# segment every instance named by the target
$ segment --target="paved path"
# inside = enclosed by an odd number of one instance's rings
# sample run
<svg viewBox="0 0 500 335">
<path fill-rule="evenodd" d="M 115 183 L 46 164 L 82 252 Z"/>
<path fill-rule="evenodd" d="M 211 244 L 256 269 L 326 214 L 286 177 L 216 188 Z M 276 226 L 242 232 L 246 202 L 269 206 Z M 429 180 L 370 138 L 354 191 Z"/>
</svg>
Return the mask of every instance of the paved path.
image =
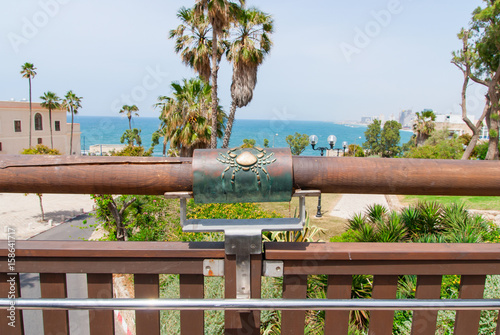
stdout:
<svg viewBox="0 0 500 335">
<path fill-rule="evenodd" d="M 6 239 L 5 226 L 16 227 L 16 240 L 23 240 L 27 239 L 51 228 L 49 220 L 55 225 L 84 212 L 90 212 L 94 204 L 89 195 L 59 194 L 43 194 L 42 198 L 46 222 L 40 222 L 41 214 L 39 199 L 36 194 L 0 193 L 0 239 Z"/>
<path fill-rule="evenodd" d="M 341 199 L 338 202 L 330 214 L 333 216 L 340 217 L 346 219 L 352 218 L 355 213 L 364 212 L 368 205 L 379 204 L 384 206 L 389 210 L 389 205 L 386 199 L 385 195 L 359 194 L 343 194 Z"/>
<path fill-rule="evenodd" d="M 35 236 L 29 240 L 75 240 L 88 239 L 94 230 L 88 226 L 95 223 L 95 218 L 88 215 L 81 215 L 76 218 Z M 21 296 L 27 298 L 41 298 L 40 285 L 40 278 L 38 273 L 24 273 L 20 275 L 21 291 Z M 67 293 L 69 298 L 87 298 L 87 285 L 86 274 L 67 274 Z M 88 324 L 89 316 L 88 311 L 84 310 L 80 311 L 76 310 L 69 311 L 70 334 L 75 335 L 86 335 L 90 333 Z M 40 329 L 43 329 L 42 310 L 25 310 L 23 313 L 25 332 L 26 335 L 35 335 L 40 334 Z M 83 224 L 83 220 L 87 220 L 87 225 Z"/>
</svg>

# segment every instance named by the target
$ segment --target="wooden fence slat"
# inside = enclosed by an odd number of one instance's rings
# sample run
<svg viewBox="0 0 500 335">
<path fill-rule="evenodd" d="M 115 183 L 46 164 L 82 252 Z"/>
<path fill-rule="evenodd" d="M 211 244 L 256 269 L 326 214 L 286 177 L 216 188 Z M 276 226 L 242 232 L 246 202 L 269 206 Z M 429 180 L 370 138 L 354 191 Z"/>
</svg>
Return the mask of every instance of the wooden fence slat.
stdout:
<svg viewBox="0 0 500 335">
<path fill-rule="evenodd" d="M 204 298 L 204 275 L 180 275 L 180 299 L 200 299 Z M 187 334 L 191 335 L 202 334 L 204 333 L 204 311 L 202 310 L 193 311 L 181 310 L 180 314 L 181 330 L 181 334 Z"/>
<path fill-rule="evenodd" d="M 156 299 L 159 298 L 159 275 L 152 274 L 134 274 L 134 281 L 135 299 L 148 299 L 152 298 Z M 160 334 L 160 315 L 159 310 L 138 310 L 135 312 L 136 316 L 136 335 L 149 335 Z"/>
<path fill-rule="evenodd" d="M 391 335 L 393 326 L 394 315 L 394 311 L 370 311 L 369 335 L 385 335 L 383 334 Z M 377 299 L 396 299 L 398 276 L 390 276 L 378 275 L 374 276 L 372 298 Z"/>
<path fill-rule="evenodd" d="M 66 274 L 60 274 L 40 273 L 40 278 L 41 298 L 66 298 L 67 296 Z M 43 314 L 44 334 L 69 334 L 69 325 L 68 310 L 43 310 Z"/>
<path fill-rule="evenodd" d="M 4 309 L 0 309 L 0 334 L 7 334 L 18 335 L 24 334 L 23 318 L 21 310 L 16 308 L 11 316 L 11 311 Z M 6 273 L 0 273 L 0 297 L 10 299 L 9 295 L 12 294 L 11 287 L 11 283 L 15 283 L 15 289 L 12 287 L 16 297 L 20 297 L 20 289 L 19 274 L 17 273 L 13 276 L 11 276 Z M 14 278 L 14 281 L 9 281 Z"/>
<path fill-rule="evenodd" d="M 108 299 L 113 298 L 113 281 L 112 274 L 87 274 L 87 278 L 88 298 L 95 299 Z M 113 335 L 115 331 L 114 322 L 114 310 L 89 310 L 89 320 L 90 334 L 94 334 L 98 335 L 103 334 L 108 334 Z"/>
<path fill-rule="evenodd" d="M 328 276 L 327 299 L 351 299 L 352 276 L 340 275 L 341 276 L 332 275 Z M 348 334 L 349 324 L 349 316 L 350 311 L 325 311 L 325 327 L 324 334 Z"/>
<path fill-rule="evenodd" d="M 306 299 L 307 293 L 307 275 L 285 275 L 283 278 L 283 299 Z M 290 334 L 295 335 L 304 334 L 305 316 L 305 310 L 287 310 L 282 312 L 281 328 L 282 334 Z"/>
<path fill-rule="evenodd" d="M 484 291 L 486 277 L 485 275 L 477 275 L 475 276 L 461 276 L 460 284 L 459 299 L 483 299 Z M 479 322 L 481 311 L 469 310 L 459 310 L 456 315 L 454 334 L 456 335 L 477 334 L 479 326 Z"/>
<path fill-rule="evenodd" d="M 248 312 L 244 311 L 225 311 L 225 334 L 249 334 L 260 335 L 260 311 L 252 311 Z M 225 278 L 225 298 L 229 299 L 236 298 L 236 255 L 226 255 L 224 266 Z M 261 253 L 257 255 L 251 255 L 251 298 L 256 299 L 261 299 L 262 256 Z"/>
<path fill-rule="evenodd" d="M 430 311 L 418 310 L 413 312 L 412 330 L 411 335 L 434 335 L 435 333 L 438 311 Z M 416 299 L 440 299 L 442 276 L 437 275 L 431 276 L 427 276 L 418 276 L 417 278 Z"/>
</svg>

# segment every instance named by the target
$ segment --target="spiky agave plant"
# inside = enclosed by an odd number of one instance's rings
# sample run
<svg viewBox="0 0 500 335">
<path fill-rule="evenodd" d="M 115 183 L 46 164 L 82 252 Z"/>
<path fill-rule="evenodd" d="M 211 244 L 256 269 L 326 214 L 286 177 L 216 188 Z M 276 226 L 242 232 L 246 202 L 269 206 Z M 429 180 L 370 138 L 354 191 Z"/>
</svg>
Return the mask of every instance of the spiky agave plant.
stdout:
<svg viewBox="0 0 500 335">
<path fill-rule="evenodd" d="M 378 204 L 375 204 L 367 206 L 365 217 L 372 223 L 376 223 L 376 222 L 384 220 L 384 219 L 388 212 L 388 211 L 389 210 L 382 205 Z"/>
</svg>

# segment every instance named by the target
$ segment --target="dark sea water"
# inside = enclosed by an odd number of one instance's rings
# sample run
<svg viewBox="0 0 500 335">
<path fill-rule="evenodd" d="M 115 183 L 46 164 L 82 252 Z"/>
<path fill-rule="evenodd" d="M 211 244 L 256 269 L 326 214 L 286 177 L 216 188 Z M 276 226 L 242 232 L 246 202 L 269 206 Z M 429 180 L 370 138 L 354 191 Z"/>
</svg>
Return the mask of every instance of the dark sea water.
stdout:
<svg viewBox="0 0 500 335">
<path fill-rule="evenodd" d="M 285 139 L 287 135 L 292 135 L 296 132 L 309 135 L 316 134 L 319 139 L 318 146 L 328 146 L 327 139 L 328 135 L 335 135 L 337 139 L 336 148 L 340 148 L 343 142 L 362 144 L 365 140 L 364 132 L 367 126 L 359 126 L 341 125 L 330 122 L 277 120 L 245 120 L 237 119 L 234 124 L 230 144 L 230 148 L 243 144 L 243 139 L 255 139 L 258 145 L 262 146 L 265 137 L 269 140 L 269 145 L 277 147 L 288 147 Z M 128 129 L 128 119 L 124 117 L 111 117 L 83 116 L 77 115 L 74 123 L 80 123 L 82 150 L 88 150 L 90 145 L 99 144 L 120 144 L 120 139 L 125 130 Z M 159 128 L 160 122 L 158 118 L 148 117 L 132 117 L 132 128 L 141 129 L 141 137 L 145 148 L 150 148 L 152 133 Z M 406 142 L 411 138 L 412 132 L 401 131 L 401 144 Z M 313 151 L 309 145 L 302 155 L 319 155 L 319 151 Z M 162 156 L 162 143 L 155 147 L 154 156 Z"/>
</svg>

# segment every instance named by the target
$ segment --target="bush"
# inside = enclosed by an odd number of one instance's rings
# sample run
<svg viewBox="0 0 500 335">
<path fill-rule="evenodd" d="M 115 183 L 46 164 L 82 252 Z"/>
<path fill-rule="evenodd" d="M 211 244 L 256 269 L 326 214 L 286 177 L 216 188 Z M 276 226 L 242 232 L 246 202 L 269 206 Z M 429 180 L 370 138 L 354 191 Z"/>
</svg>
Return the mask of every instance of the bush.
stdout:
<svg viewBox="0 0 500 335">
<path fill-rule="evenodd" d="M 409 242 L 436 243 L 476 243 L 481 242 L 498 243 L 500 239 L 500 228 L 491 222 L 486 221 L 482 216 L 470 214 L 462 204 L 443 205 L 436 202 L 420 202 L 413 206 L 403 209 L 401 213 L 390 212 L 381 205 L 369 206 L 364 213 L 358 213 L 348 220 L 347 229 L 342 235 L 331 238 L 331 242 L 377 242 L 398 240 Z M 460 283 L 460 276 L 454 275 L 445 275 L 442 280 L 441 299 L 454 299 L 458 298 Z M 351 290 L 352 298 L 371 297 L 372 283 L 370 276 L 353 276 L 353 284 Z M 393 334 L 408 334 L 411 329 L 412 311 L 395 311 Z M 398 283 L 397 299 L 415 298 L 416 276 L 401 276 Z M 440 311 L 438 314 L 437 333 L 453 333 L 455 317 L 455 311 Z M 481 315 L 480 328 L 480 334 L 491 334 L 496 326 L 497 312 L 483 311 Z M 485 298 L 493 298 L 499 296 L 500 276 L 488 276 L 485 292 Z M 364 331 L 369 321 L 369 315 L 354 311 L 350 313 L 352 326 L 360 332 Z M 406 230 L 406 236 L 401 235 Z M 402 229 L 400 223 L 405 227 Z"/>
<path fill-rule="evenodd" d="M 51 149 L 46 146 L 42 144 L 39 144 L 34 147 L 28 149 L 24 149 L 21 153 L 22 154 L 35 155 L 61 155 L 60 151 L 56 149 Z"/>
<path fill-rule="evenodd" d="M 406 158 L 437 159 L 460 159 L 464 152 L 463 143 L 456 135 L 449 136 L 449 132 L 446 130 L 441 131 L 435 131 L 429 139 L 425 143 L 423 146 L 414 147 L 409 149 L 404 156 Z"/>
</svg>

